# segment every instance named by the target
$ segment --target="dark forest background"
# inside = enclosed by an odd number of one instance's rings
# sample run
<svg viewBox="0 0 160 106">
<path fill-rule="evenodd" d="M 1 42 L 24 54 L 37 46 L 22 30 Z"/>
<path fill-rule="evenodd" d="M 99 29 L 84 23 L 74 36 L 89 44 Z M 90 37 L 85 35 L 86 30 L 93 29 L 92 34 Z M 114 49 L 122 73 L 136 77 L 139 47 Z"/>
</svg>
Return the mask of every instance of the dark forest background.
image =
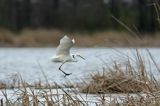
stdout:
<svg viewBox="0 0 160 106">
<path fill-rule="evenodd" d="M 15 31 L 19 31 L 25 28 L 57 28 L 62 30 L 77 31 L 86 31 L 109 30 L 124 30 L 125 28 L 114 19 L 113 20 L 112 15 L 125 24 L 129 27 L 134 29 L 140 32 L 155 32 L 160 30 L 160 26 L 158 22 L 159 8 L 158 6 L 159 0 L 0 0 L 0 27 L 9 29 Z"/>
</svg>

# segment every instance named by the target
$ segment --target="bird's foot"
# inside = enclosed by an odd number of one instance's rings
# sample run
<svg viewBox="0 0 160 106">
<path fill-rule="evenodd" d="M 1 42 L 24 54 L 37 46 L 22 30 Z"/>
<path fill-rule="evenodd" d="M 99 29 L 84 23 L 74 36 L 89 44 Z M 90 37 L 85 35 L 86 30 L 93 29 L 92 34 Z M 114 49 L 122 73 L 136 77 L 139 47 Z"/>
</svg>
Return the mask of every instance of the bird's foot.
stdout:
<svg viewBox="0 0 160 106">
<path fill-rule="evenodd" d="M 60 67 L 59 69 L 64 75 L 64 77 L 66 77 L 72 74 L 73 73 L 68 73 L 64 72 Z"/>
<path fill-rule="evenodd" d="M 73 73 L 64 73 L 65 75 L 64 76 L 65 78 Z"/>
</svg>

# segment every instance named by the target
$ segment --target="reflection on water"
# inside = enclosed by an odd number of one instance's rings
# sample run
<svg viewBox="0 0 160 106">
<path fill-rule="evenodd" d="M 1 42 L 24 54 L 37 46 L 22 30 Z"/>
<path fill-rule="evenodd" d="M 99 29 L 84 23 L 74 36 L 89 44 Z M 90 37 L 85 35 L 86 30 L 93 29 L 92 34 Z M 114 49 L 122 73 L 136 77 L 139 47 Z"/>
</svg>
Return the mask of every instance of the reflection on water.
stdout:
<svg viewBox="0 0 160 106">
<path fill-rule="evenodd" d="M 35 82 L 39 80 L 45 81 L 45 79 L 42 73 L 43 70 L 44 72 L 47 77 L 49 82 L 64 82 L 70 80 L 74 81 L 78 81 L 83 78 L 84 78 L 90 74 L 98 71 L 102 71 L 102 68 L 106 66 L 106 64 L 109 65 L 115 60 L 119 62 L 124 61 L 127 56 L 129 56 L 134 59 L 135 59 L 134 55 L 135 57 L 136 52 L 134 48 L 74 48 L 70 51 L 73 53 L 80 54 L 87 60 L 83 60 L 79 58 L 79 61 L 75 63 L 67 63 L 61 68 L 65 71 L 68 72 L 72 72 L 72 75 L 66 78 L 64 78 L 62 73 L 58 70 L 60 63 L 52 63 L 50 59 L 50 57 L 54 55 L 55 51 L 55 48 L 0 48 L 0 80 L 5 80 L 14 74 L 19 73 L 25 81 L 30 82 Z M 149 49 L 157 62 L 159 65 L 160 59 L 160 49 L 158 48 L 151 48 Z M 139 49 L 143 57 L 148 61 L 149 56 L 144 48 L 140 48 L 142 49 Z M 39 62 L 42 67 L 42 70 L 38 64 Z M 155 70 L 154 66 L 153 65 L 153 70 Z M 157 73 L 155 72 L 151 72 L 155 74 Z"/>
</svg>

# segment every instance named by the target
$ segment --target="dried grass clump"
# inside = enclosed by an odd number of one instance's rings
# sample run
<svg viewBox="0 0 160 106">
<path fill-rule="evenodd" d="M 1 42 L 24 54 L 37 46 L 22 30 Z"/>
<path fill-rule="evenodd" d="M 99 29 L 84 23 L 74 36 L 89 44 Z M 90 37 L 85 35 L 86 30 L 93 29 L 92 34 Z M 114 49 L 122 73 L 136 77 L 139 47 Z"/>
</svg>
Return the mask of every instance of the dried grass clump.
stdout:
<svg viewBox="0 0 160 106">
<path fill-rule="evenodd" d="M 61 105 L 68 106 L 84 106 L 84 101 L 79 100 L 78 96 L 73 96 L 74 93 L 71 94 L 66 91 L 66 90 L 62 88 L 57 84 L 55 82 L 55 89 L 50 88 L 46 89 L 40 89 L 38 90 L 31 87 L 26 86 L 25 82 L 21 79 L 21 84 L 22 86 L 12 91 L 14 91 L 12 97 L 8 96 L 8 94 L 7 89 L 2 90 L 2 95 L 3 93 L 4 98 L 0 98 L 0 105 L 9 106 L 63 106 Z M 48 86 L 51 87 L 50 83 Z M 12 98 L 13 96 L 14 98 L 14 99 Z"/>
<path fill-rule="evenodd" d="M 115 61 L 113 66 L 105 69 L 103 74 L 98 73 L 94 75 L 91 75 L 90 81 L 84 85 L 81 86 L 80 91 L 84 93 L 137 93 L 141 92 L 142 93 L 149 92 L 153 92 L 158 91 L 159 85 L 159 83 L 155 80 L 154 76 L 148 73 L 150 71 L 146 71 L 147 68 L 146 68 L 144 60 L 142 58 L 138 52 L 137 50 L 136 64 L 131 64 L 130 60 L 128 58 L 127 62 L 123 62 L 126 64 L 117 64 Z"/>
<path fill-rule="evenodd" d="M 2 89 L 6 88 L 7 85 L 5 83 L 1 82 L 0 83 L 0 89 Z"/>
<path fill-rule="evenodd" d="M 88 85 L 81 89 L 83 90 L 80 91 L 87 93 L 131 93 L 144 92 L 148 90 L 147 86 L 148 86 L 147 82 L 143 81 L 142 81 L 134 76 L 132 75 L 125 75 L 127 74 L 121 71 L 116 71 L 118 72 L 114 71 L 116 72 L 107 72 L 106 74 L 100 75 L 101 74 L 92 75 L 91 78 L 92 79 Z"/>
<path fill-rule="evenodd" d="M 0 29 L 0 45 L 3 46 L 6 44 L 8 44 L 5 46 L 9 45 L 13 45 L 14 44 L 14 40 L 15 40 L 14 38 L 14 34 L 13 34 L 9 31 L 8 30 Z"/>
</svg>

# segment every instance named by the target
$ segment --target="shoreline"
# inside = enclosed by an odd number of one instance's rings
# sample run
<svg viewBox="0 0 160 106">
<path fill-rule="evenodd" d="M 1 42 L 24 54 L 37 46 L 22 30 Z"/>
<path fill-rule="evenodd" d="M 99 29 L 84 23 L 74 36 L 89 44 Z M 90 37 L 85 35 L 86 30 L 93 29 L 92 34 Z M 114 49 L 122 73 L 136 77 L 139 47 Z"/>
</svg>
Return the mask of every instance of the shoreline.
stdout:
<svg viewBox="0 0 160 106">
<path fill-rule="evenodd" d="M 70 38 L 74 38 L 76 42 L 75 45 L 75 47 L 160 47 L 160 32 L 157 32 L 153 34 L 143 34 L 143 38 L 142 39 L 138 38 L 138 34 L 137 37 L 130 36 L 132 35 L 127 32 L 123 31 L 103 31 L 91 33 L 84 32 L 78 33 L 80 32 L 67 32 L 56 30 L 36 29 L 38 30 L 26 30 L 28 29 L 24 30 L 19 33 L 15 33 L 5 30 L 0 30 L 0 47 L 56 47 L 59 45 L 59 41 L 65 34 L 69 36 Z"/>
</svg>

